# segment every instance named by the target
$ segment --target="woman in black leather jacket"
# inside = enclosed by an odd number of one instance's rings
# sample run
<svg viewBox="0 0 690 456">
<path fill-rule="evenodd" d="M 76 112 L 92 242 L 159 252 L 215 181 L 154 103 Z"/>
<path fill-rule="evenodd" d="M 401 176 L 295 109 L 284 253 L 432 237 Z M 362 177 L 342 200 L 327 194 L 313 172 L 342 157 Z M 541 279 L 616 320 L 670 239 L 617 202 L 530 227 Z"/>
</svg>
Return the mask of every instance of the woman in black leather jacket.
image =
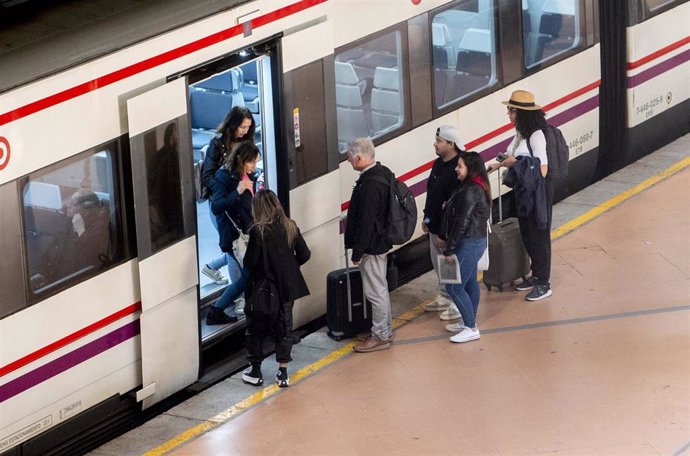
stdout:
<svg viewBox="0 0 690 456">
<path fill-rule="evenodd" d="M 455 255 L 459 264 L 462 284 L 447 284 L 447 290 L 461 314 L 464 322 L 446 325 L 446 330 L 458 333 L 450 338 L 451 342 L 466 342 L 479 339 L 480 334 L 476 324 L 476 317 L 480 296 L 480 290 L 477 278 L 477 263 L 487 246 L 486 232 L 492 199 L 487 172 L 483 160 L 477 152 L 467 152 L 458 162 L 456 172 L 461 183 L 444 204 L 441 240 L 445 241 L 443 252 L 446 262 L 453 263 Z"/>
</svg>

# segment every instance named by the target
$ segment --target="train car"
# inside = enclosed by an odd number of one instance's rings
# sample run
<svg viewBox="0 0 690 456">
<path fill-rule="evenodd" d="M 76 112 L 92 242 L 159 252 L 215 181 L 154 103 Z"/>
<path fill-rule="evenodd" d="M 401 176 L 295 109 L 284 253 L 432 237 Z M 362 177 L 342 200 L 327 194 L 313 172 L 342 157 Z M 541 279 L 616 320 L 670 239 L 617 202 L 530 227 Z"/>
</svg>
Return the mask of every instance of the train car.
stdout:
<svg viewBox="0 0 690 456">
<path fill-rule="evenodd" d="M 377 157 L 413 189 L 421 215 L 437 126 L 454 123 L 466 137 L 465 148 L 480 152 L 487 164 L 504 151 L 513 134 L 502 104 L 514 89 L 531 90 L 569 141 L 571 160 L 569 178 L 556 183 L 559 200 L 688 131 L 690 120 L 688 73 L 690 2 L 681 0 L 644 0 L 604 2 L 596 0 L 377 0 L 260 0 L 219 3 L 168 1 L 165 11 L 149 8 L 96 21 L 76 32 L 2 54 L 0 89 L 0 244 L 3 255 L 0 273 L 0 455 L 77 454 L 122 431 L 141 413 L 199 380 L 206 372 L 206 349 L 242 329 L 244 323 L 207 327 L 203 314 L 224 289 L 199 273 L 219 248 L 206 201 L 196 201 L 195 168 L 227 110 L 242 104 L 254 113 L 263 185 L 276 191 L 315 254 L 302 269 L 312 293 L 295 304 L 295 325 L 318 321 L 326 312 L 326 274 L 345 265 L 341 223 L 356 176 L 342 153 L 349 140 L 369 135 L 377 145 Z M 411 242 L 390 253 L 401 283 L 429 270 L 428 251 L 420 228 Z"/>
</svg>

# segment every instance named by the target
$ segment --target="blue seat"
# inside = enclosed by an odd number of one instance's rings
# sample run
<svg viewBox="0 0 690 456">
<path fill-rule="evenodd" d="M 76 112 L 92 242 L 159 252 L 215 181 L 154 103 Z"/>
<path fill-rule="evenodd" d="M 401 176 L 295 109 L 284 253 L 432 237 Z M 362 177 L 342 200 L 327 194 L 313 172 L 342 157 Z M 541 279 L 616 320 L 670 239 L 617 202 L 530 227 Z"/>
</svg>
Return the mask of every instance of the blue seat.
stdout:
<svg viewBox="0 0 690 456">
<path fill-rule="evenodd" d="M 233 96 L 229 93 L 204 90 L 190 90 L 190 97 L 191 119 L 193 149 L 199 150 L 204 146 L 208 144 L 215 134 L 216 129 L 222 121 L 224 117 L 233 105 Z"/>
</svg>

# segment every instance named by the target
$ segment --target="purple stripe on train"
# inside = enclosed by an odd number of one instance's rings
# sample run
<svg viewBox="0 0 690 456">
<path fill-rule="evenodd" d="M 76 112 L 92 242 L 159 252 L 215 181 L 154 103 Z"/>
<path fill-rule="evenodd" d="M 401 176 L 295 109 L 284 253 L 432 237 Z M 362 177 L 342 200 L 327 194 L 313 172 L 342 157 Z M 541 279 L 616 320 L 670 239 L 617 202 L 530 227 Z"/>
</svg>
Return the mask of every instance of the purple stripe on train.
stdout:
<svg viewBox="0 0 690 456">
<path fill-rule="evenodd" d="M 687 50 L 668 59 L 648 69 L 627 78 L 627 88 L 629 89 L 637 86 L 690 60 L 690 49 Z"/>
<path fill-rule="evenodd" d="M 5 401 L 33 387 L 78 365 L 139 334 L 140 330 L 139 320 L 136 320 L 72 351 L 5 384 L 0 387 L 0 403 Z"/>
</svg>

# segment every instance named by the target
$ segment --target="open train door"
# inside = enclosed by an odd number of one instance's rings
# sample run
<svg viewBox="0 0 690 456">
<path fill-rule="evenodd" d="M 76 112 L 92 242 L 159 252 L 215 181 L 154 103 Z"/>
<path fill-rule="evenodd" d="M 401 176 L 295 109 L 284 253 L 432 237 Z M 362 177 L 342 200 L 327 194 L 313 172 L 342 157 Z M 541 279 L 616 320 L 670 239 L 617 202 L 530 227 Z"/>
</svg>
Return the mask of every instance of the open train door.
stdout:
<svg viewBox="0 0 690 456">
<path fill-rule="evenodd" d="M 129 100 L 127 104 L 134 197 L 142 312 L 140 317 L 141 335 L 142 390 L 137 392 L 137 400 L 142 402 L 145 409 L 191 384 L 199 377 L 199 325 L 197 295 L 197 259 L 192 171 L 192 155 L 189 123 L 187 109 L 187 88 L 185 78 L 181 78 Z"/>
</svg>

